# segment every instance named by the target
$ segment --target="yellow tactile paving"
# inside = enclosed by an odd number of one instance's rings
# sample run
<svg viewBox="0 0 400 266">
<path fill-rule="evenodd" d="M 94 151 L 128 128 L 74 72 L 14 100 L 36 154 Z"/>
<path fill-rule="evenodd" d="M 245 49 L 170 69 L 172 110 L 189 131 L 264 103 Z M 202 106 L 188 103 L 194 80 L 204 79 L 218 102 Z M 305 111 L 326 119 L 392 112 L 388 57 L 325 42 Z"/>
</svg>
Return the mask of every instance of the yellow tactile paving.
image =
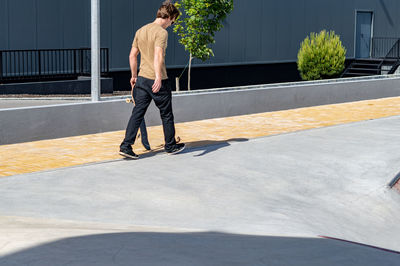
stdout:
<svg viewBox="0 0 400 266">
<path fill-rule="evenodd" d="M 195 146 L 242 138 L 252 138 L 327 126 L 392 116 L 400 114 L 400 97 L 381 99 L 330 105 L 303 108 L 281 111 L 240 116 L 181 123 L 176 125 L 177 135 L 190 146 Z M 121 158 L 118 154 L 118 147 L 124 135 L 124 131 L 112 132 L 33 142 L 0 146 L 0 176 L 7 176 L 71 166 L 117 159 Z M 162 126 L 148 127 L 150 145 L 160 151 L 163 140 Z M 135 152 L 142 154 L 146 152 L 138 140 L 134 147 Z"/>
</svg>

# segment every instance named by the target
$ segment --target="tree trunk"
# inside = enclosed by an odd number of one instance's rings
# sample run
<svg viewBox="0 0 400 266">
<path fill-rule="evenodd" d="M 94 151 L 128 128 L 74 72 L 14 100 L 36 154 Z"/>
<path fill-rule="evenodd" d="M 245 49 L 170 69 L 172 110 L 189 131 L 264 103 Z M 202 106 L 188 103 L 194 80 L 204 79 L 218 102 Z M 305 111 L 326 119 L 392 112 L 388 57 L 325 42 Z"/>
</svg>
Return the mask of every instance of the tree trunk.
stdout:
<svg viewBox="0 0 400 266">
<path fill-rule="evenodd" d="M 190 55 L 189 63 L 188 74 L 188 91 L 190 91 L 191 75 L 191 63 L 193 58 L 191 52 Z"/>
</svg>

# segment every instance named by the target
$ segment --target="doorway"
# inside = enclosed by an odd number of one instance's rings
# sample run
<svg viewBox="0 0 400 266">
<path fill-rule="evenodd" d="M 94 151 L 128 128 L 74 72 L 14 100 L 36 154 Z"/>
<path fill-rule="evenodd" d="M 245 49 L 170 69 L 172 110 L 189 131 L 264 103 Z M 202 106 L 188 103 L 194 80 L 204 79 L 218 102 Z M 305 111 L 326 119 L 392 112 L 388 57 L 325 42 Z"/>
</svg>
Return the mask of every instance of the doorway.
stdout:
<svg viewBox="0 0 400 266">
<path fill-rule="evenodd" d="M 356 49 L 355 54 L 356 58 L 369 58 L 371 55 L 372 32 L 373 26 L 373 12 L 365 11 L 357 11 L 356 14 Z"/>
</svg>

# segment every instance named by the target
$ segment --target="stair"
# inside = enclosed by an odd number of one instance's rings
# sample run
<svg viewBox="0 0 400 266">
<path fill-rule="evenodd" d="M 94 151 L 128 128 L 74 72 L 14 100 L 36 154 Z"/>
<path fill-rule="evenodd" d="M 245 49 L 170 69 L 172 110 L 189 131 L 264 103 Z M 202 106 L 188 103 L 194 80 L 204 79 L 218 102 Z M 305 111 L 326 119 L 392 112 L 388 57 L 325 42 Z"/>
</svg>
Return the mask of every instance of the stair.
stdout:
<svg viewBox="0 0 400 266">
<path fill-rule="evenodd" d="M 345 70 L 340 77 L 352 77 L 369 76 L 376 75 L 387 74 L 391 68 L 395 65 L 398 60 L 397 59 L 379 58 L 369 58 L 365 59 L 355 59 Z M 383 68 L 388 70 L 384 72 Z"/>
<path fill-rule="evenodd" d="M 364 76 L 379 75 L 381 74 L 381 70 L 380 68 L 382 64 L 383 59 L 375 59 L 369 58 L 371 59 L 355 59 L 345 70 L 342 74 L 341 77 L 355 77 Z"/>
</svg>

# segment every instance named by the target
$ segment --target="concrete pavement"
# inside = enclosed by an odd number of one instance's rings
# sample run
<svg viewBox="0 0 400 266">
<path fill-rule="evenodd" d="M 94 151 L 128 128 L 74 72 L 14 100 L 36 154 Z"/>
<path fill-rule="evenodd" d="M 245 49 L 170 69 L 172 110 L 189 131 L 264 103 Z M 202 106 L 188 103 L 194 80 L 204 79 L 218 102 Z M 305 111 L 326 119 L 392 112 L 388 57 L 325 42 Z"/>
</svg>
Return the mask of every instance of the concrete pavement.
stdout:
<svg viewBox="0 0 400 266">
<path fill-rule="evenodd" d="M 386 186 L 399 171 L 400 144 L 397 140 L 400 127 L 400 116 L 391 117 L 257 138 L 240 138 L 211 145 L 195 146 L 176 156 L 170 156 L 160 153 L 144 154 L 142 160 L 134 161 L 118 159 L 103 162 L 0 178 L 0 231 L 0 265 L 394 265 L 398 265 L 400 244 L 398 221 L 400 217 L 400 195 Z M 378 247 L 374 248 L 347 242 L 324 239 L 319 236 L 328 236 Z"/>
<path fill-rule="evenodd" d="M 176 131 L 178 136 L 191 147 L 195 147 L 216 144 L 225 144 L 230 140 L 241 140 L 304 130 L 314 128 L 323 127 L 400 115 L 400 97 L 378 99 L 347 103 L 318 106 L 238 116 L 210 119 L 176 124 Z M 7 145 L 0 145 L 0 177 L 79 165 L 114 160 L 121 158 L 118 154 L 119 145 L 124 136 L 124 131 L 109 132 L 71 137 L 38 141 Z M 157 151 L 161 151 L 164 140 L 161 126 L 148 127 L 150 145 Z M 146 152 L 138 140 L 133 147 L 136 153 L 148 156 L 154 155 L 156 151 Z M 78 125 L 71 125 L 72 128 Z"/>
</svg>

